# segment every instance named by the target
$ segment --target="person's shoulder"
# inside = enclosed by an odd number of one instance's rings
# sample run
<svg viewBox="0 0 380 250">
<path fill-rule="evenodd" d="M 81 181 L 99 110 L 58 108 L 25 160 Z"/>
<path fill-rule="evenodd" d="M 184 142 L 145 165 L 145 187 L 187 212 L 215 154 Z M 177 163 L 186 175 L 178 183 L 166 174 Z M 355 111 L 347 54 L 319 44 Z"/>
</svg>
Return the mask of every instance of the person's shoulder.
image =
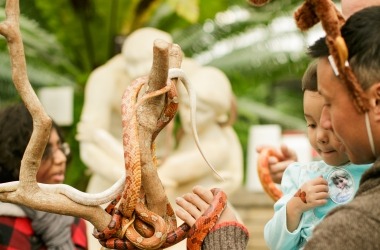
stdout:
<svg viewBox="0 0 380 250">
<path fill-rule="evenodd" d="M 361 165 L 351 163 L 344 167 L 344 169 L 348 171 L 355 176 L 359 176 L 360 177 L 370 169 L 374 165 L 372 164 L 359 164 Z"/>
<path fill-rule="evenodd" d="M 298 183 L 299 180 L 301 176 L 303 176 L 304 171 L 307 165 L 307 163 L 295 162 L 291 163 L 290 163 L 286 169 L 284 171 L 281 183 L 281 188 L 283 191 L 286 190 L 290 183 Z"/>
<path fill-rule="evenodd" d="M 72 239 L 75 245 L 80 247 L 84 249 L 87 249 L 88 245 L 88 243 L 86 231 L 86 224 L 84 219 L 80 218 L 74 217 L 74 223 L 73 223 L 71 228 L 72 232 Z"/>
<path fill-rule="evenodd" d="M 298 181 L 303 180 L 309 180 L 310 178 L 310 174 L 314 174 L 317 172 L 327 172 L 331 167 L 328 165 L 323 161 L 311 161 L 309 162 L 294 162 L 292 163 L 285 169 L 283 179 L 293 179 Z"/>
<path fill-rule="evenodd" d="M 23 247 L 18 249 L 30 249 L 30 240 L 34 233 L 31 225 L 31 221 L 29 218 L 25 217 L 0 216 L 0 249 L 4 249 L 1 247 L 16 247 L 10 249 L 17 249 L 22 246 Z"/>
<path fill-rule="evenodd" d="M 373 166 L 373 163 L 367 164 L 358 164 L 350 163 L 347 165 L 347 169 L 348 168 L 365 169 L 364 170 L 368 169 Z"/>
<path fill-rule="evenodd" d="M 288 166 L 284 171 L 283 175 L 283 179 L 289 178 L 289 176 L 293 176 L 300 172 L 302 170 L 303 164 L 304 163 L 297 162 L 293 162 L 288 165 Z"/>
<path fill-rule="evenodd" d="M 14 228 L 14 229 L 23 231 L 26 234 L 31 235 L 33 234 L 33 230 L 31 225 L 31 221 L 29 218 L 25 217 L 4 216 L 0 216 L 0 228 L 8 227 L 9 228 Z"/>
</svg>

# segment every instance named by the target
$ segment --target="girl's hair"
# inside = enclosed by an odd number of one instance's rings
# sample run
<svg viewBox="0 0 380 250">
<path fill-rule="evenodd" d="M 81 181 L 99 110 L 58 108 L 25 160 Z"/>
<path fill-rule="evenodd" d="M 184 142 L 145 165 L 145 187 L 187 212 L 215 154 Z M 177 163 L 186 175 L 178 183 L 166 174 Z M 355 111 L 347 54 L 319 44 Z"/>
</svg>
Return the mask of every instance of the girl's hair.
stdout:
<svg viewBox="0 0 380 250">
<path fill-rule="evenodd" d="M 317 78 L 317 60 L 313 60 L 308 66 L 308 67 L 305 72 L 302 79 L 302 92 L 304 92 L 307 90 L 311 91 L 316 92 L 318 91 Z"/>
<path fill-rule="evenodd" d="M 19 174 L 22 157 L 31 137 L 33 130 L 33 121 L 29 112 L 23 104 L 14 104 L 4 108 L 0 112 L 0 183 L 15 181 L 19 180 Z M 65 142 L 61 131 L 57 124 L 53 121 L 52 128 L 56 129 L 58 135 L 62 143 Z"/>
</svg>

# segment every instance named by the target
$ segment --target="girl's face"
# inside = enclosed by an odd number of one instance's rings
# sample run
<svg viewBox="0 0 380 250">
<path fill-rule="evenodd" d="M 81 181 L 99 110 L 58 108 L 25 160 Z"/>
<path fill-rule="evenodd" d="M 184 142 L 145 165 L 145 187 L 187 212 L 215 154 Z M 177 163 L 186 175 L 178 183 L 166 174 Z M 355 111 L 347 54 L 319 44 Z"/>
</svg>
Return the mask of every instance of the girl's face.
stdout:
<svg viewBox="0 0 380 250">
<path fill-rule="evenodd" d="M 307 132 L 309 140 L 313 148 L 318 152 L 322 159 L 328 164 L 334 166 L 339 166 L 344 164 L 348 162 L 349 160 L 347 156 L 343 151 L 343 147 L 341 143 L 330 129 L 325 129 L 321 127 L 320 123 L 320 119 L 324 102 L 324 98 L 317 92 L 305 90 L 304 94 L 304 98 L 303 102 L 304 110 L 304 114 L 307 124 Z"/>
<path fill-rule="evenodd" d="M 44 155 L 41 162 L 41 165 L 37 174 L 37 182 L 49 184 L 56 184 L 63 183 L 65 178 L 66 164 L 67 158 L 65 153 L 67 153 L 67 148 L 62 143 L 56 130 L 53 127 L 52 129 L 48 144 L 47 144 Z"/>
</svg>

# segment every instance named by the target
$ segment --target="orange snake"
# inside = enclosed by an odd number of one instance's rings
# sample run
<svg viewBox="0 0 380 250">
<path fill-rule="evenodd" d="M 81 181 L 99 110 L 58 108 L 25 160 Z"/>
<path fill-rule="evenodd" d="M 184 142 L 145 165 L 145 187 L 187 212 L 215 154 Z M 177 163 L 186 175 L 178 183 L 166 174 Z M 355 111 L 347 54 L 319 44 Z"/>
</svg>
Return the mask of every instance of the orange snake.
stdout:
<svg viewBox="0 0 380 250">
<path fill-rule="evenodd" d="M 281 190 L 277 187 L 276 183 L 274 183 L 270 174 L 269 163 L 269 157 L 275 157 L 279 159 L 283 158 L 277 153 L 277 152 L 275 148 L 271 147 L 264 147 L 258 156 L 257 168 L 259 179 L 264 190 L 274 201 L 276 201 L 280 198 L 281 198 L 283 194 Z"/>
<path fill-rule="evenodd" d="M 160 118 L 158 119 L 156 127 L 152 137 L 152 142 L 163 127 L 167 125 L 172 119 L 176 113 L 178 105 L 176 89 L 171 78 L 180 77 L 182 81 L 187 82 L 184 78 L 182 70 L 178 69 L 171 69 L 166 86 L 159 90 L 154 91 L 144 95 L 138 100 L 138 93 L 147 81 L 147 77 L 142 77 L 135 80 L 124 92 L 122 104 L 122 116 L 123 138 L 125 165 L 128 174 L 125 180 L 125 186 L 123 192 L 115 200 L 110 203 L 106 209 L 107 212 L 112 215 L 112 219 L 107 228 L 100 232 L 95 230 L 94 235 L 104 247 L 116 249 L 160 249 L 168 247 L 177 243 L 188 236 L 188 249 L 200 249 L 204 238 L 214 225 L 225 207 L 227 198 L 224 192 L 216 189 L 212 190 L 214 195 L 214 200 L 209 209 L 197 221 L 190 231 L 190 226 L 184 223 L 177 228 L 175 214 L 169 202 L 167 204 L 166 214 L 164 218 L 149 210 L 146 206 L 145 195 L 141 185 L 141 173 L 140 150 L 138 140 L 138 133 L 137 108 L 141 104 L 148 99 L 162 94 L 166 94 L 166 104 Z M 200 148 L 197 135 L 194 132 L 195 126 L 193 130 L 195 140 L 204 158 L 205 158 Z M 191 99 L 191 88 L 189 88 L 184 83 L 187 88 Z M 192 117 L 194 117 L 194 109 L 191 107 Z M 216 174 L 216 170 L 206 161 Z"/>
</svg>

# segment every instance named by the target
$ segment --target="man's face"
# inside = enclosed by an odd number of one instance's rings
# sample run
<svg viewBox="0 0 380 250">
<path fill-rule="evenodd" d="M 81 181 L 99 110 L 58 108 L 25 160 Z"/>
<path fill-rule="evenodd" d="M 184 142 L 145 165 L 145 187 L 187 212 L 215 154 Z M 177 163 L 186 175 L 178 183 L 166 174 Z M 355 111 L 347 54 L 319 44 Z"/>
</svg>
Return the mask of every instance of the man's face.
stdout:
<svg viewBox="0 0 380 250">
<path fill-rule="evenodd" d="M 325 58 L 319 58 L 317 71 L 318 85 L 318 89 L 324 100 L 324 105 L 321 117 L 321 126 L 327 129 L 332 129 L 337 137 L 344 144 L 344 150 L 352 162 L 357 164 L 370 163 L 375 160 L 372 155 L 369 143 L 368 136 L 365 124 L 365 116 L 357 111 L 354 105 L 354 102 L 351 95 L 348 91 L 346 87 L 334 73 L 329 62 L 325 56 Z"/>
</svg>

